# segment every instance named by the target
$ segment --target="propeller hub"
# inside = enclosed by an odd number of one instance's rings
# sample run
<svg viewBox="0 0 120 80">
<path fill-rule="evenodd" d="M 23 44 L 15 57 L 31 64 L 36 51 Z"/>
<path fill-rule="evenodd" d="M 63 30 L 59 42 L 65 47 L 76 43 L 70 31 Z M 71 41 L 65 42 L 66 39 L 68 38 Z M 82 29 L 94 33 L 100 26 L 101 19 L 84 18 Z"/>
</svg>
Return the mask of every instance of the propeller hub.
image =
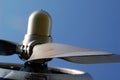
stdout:
<svg viewBox="0 0 120 80">
<path fill-rule="evenodd" d="M 24 59 L 27 59 L 31 56 L 33 48 L 35 45 L 40 44 L 52 42 L 52 39 L 50 35 L 51 31 L 51 23 L 52 21 L 50 16 L 46 11 L 40 10 L 41 11 L 36 11 L 31 14 L 29 18 L 28 25 L 28 29 L 27 34 L 26 34 L 20 49 L 21 51 L 20 57 Z"/>
<path fill-rule="evenodd" d="M 51 17 L 46 11 L 40 10 L 41 11 L 36 11 L 31 14 L 28 21 L 28 30 L 26 35 L 25 36 L 24 40 L 23 41 L 23 45 L 28 45 L 30 42 L 35 40 L 40 42 L 41 44 L 44 43 L 51 42 L 51 36 L 50 38 L 51 30 L 51 21 L 52 23 Z"/>
</svg>

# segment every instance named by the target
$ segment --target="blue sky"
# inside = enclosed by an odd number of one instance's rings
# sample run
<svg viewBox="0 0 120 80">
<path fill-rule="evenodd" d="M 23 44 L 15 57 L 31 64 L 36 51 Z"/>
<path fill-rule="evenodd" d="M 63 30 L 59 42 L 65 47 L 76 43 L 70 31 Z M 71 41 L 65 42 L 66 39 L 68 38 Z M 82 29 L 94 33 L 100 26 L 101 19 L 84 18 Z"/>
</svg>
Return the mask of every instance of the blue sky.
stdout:
<svg viewBox="0 0 120 80">
<path fill-rule="evenodd" d="M 18 0 L 0 0 L 0 39 L 6 39 L 11 41 L 20 42 L 23 40 L 27 30 L 27 21 L 30 14 L 34 11 L 42 9 L 45 10 L 50 13 L 50 14 L 52 18 L 52 31 L 53 41 L 56 42 L 61 43 L 68 44 L 81 47 L 84 48 L 88 48 L 98 50 L 103 50 L 114 53 L 120 54 L 120 36 L 119 38 L 120 30 L 120 1 L 118 0 L 47 0 Z M 94 79 L 95 80 L 115 80 L 120 79 L 120 63 L 102 64 L 84 64 L 86 65 L 81 64 L 77 64 L 57 59 L 55 59 L 48 64 L 51 66 L 56 66 L 70 68 L 81 70 L 85 71 L 91 74 Z M 23 62 L 19 60 L 15 54 L 14 56 L 6 57 L 1 56 L 0 58 L 0 62 L 8 62 L 21 63 Z"/>
</svg>

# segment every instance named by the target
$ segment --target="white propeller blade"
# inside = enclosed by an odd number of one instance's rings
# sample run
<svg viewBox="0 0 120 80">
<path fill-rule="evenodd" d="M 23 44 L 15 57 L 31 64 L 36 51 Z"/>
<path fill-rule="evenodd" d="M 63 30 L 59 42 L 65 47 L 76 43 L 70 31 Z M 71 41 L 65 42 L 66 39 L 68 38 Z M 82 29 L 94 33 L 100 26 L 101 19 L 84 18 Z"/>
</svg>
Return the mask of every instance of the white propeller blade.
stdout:
<svg viewBox="0 0 120 80">
<path fill-rule="evenodd" d="M 75 47 L 68 45 L 53 43 L 47 43 L 45 44 L 37 45 L 33 48 L 33 52 L 31 56 L 28 60 L 29 61 L 39 60 L 49 58 L 56 58 L 56 57 L 67 60 L 72 62 L 83 63 L 99 63 L 114 62 L 120 62 L 120 57 L 119 55 L 115 55 L 111 53 L 101 51 L 97 51 L 88 49 L 78 48 L 80 47 Z"/>
<path fill-rule="evenodd" d="M 71 62 L 73 62 L 83 64 L 91 64 L 104 63 L 113 63 L 120 62 L 120 55 L 113 54 L 111 55 L 101 55 L 93 56 L 95 55 L 87 56 L 78 56 L 70 57 L 66 57 L 60 58 Z"/>
</svg>

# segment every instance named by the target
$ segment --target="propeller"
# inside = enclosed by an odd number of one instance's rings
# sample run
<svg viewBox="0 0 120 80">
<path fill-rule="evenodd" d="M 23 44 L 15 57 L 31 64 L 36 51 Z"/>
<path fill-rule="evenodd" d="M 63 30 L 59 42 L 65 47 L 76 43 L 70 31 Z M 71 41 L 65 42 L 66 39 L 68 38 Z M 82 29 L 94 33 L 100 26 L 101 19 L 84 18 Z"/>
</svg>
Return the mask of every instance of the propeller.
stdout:
<svg viewBox="0 0 120 80">
<path fill-rule="evenodd" d="M 103 63 L 107 63 L 120 62 L 120 55 L 116 54 L 114 54 L 104 51 L 100 51 L 82 48 L 76 47 L 69 45 L 54 43 L 52 43 L 51 32 L 51 19 L 50 15 L 46 12 L 42 10 L 41 11 L 37 11 L 32 13 L 29 18 L 28 25 L 28 29 L 27 34 L 26 34 L 22 43 L 17 43 L 5 40 L 0 40 L 0 55 L 11 55 L 15 54 L 19 55 L 20 59 L 22 59 L 26 60 L 24 64 L 4 63 L 0 63 L 0 67 L 2 68 L 16 70 L 28 72 L 42 73 L 45 73 L 46 76 L 52 80 L 55 79 L 72 79 L 70 80 L 77 79 L 81 79 L 90 80 L 92 79 L 90 75 L 87 73 L 82 72 L 82 73 L 78 71 L 65 69 L 61 68 L 51 68 L 47 66 L 47 62 L 54 58 L 57 58 L 72 62 L 76 63 L 85 64 L 92 64 Z M 17 75 L 16 73 L 18 72 L 14 71 L 10 76 Z M 34 75 L 31 74 L 27 74 L 27 78 L 28 76 L 29 75 L 34 77 Z M 5 73 L 1 73 L 1 74 L 5 74 L 6 72 L 4 69 Z M 52 75 L 48 73 L 53 73 Z M 59 76 L 59 73 L 63 73 L 61 74 Z M 74 75 L 69 75 L 69 74 L 73 74 Z M 69 76 L 65 75 L 68 74 Z M 30 78 L 27 79 L 31 79 L 31 77 Z"/>
<path fill-rule="evenodd" d="M 22 43 L 23 44 L 20 44 L 4 40 L 0 40 L 0 55 L 8 55 L 17 54 L 21 56 L 21 58 L 28 60 L 25 62 L 36 62 L 43 63 L 48 61 L 53 58 L 58 58 L 66 60 L 72 62 L 85 64 L 102 63 L 120 62 L 120 55 L 114 54 L 107 52 L 103 51 L 99 51 L 87 49 L 76 47 L 68 45 L 55 43 L 52 43 L 52 39 L 50 35 L 51 31 L 51 19 L 50 15 L 46 12 L 42 10 L 41 11 L 37 11 L 33 13 L 30 15 L 28 23 L 28 30 Z"/>
</svg>

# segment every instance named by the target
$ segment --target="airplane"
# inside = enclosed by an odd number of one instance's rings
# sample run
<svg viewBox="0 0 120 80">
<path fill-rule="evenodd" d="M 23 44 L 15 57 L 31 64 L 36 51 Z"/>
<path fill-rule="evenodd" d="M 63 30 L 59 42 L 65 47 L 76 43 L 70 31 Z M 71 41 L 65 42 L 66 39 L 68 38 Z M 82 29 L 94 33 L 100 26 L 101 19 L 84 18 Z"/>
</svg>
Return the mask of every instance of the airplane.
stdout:
<svg viewBox="0 0 120 80">
<path fill-rule="evenodd" d="M 0 55 L 9 56 L 15 54 L 17 54 L 18 55 L 20 59 L 24 61 L 24 64 L 6 63 L 0 63 L 0 79 L 3 80 L 93 80 L 92 76 L 89 73 L 82 71 L 72 69 L 56 67 L 50 67 L 47 65 L 49 61 L 50 61 L 55 58 L 57 58 L 72 62 L 82 64 L 89 64 L 108 63 L 115 63 L 120 62 L 120 55 L 116 54 L 108 53 L 110 52 L 92 50 L 90 49 L 81 48 L 69 45 L 57 43 L 53 43 L 52 41 L 51 32 L 51 24 L 52 20 L 50 14 L 47 12 L 43 10 L 39 10 L 34 12 L 30 15 L 28 22 L 28 29 L 27 34 L 26 34 L 22 43 L 16 43 L 11 41 L 5 40 L 0 39 Z"/>
</svg>

